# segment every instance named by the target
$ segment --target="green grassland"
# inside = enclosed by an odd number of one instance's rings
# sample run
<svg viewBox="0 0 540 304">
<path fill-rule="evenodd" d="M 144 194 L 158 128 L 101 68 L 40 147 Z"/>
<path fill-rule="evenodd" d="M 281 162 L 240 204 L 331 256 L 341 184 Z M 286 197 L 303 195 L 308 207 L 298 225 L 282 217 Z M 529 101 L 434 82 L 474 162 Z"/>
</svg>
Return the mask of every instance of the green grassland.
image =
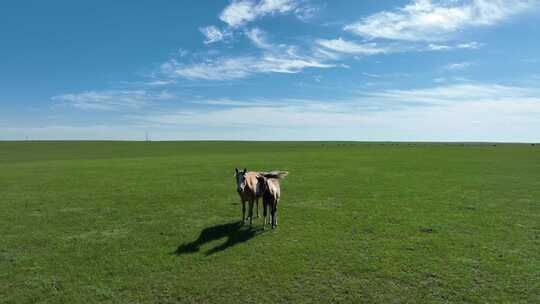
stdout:
<svg viewBox="0 0 540 304">
<path fill-rule="evenodd" d="M 296 142 L 0 142 L 0 303 L 303 303 L 324 302 L 385 303 L 540 303 L 540 146 L 526 145 Z M 253 229 L 239 225 L 241 210 L 233 176 L 235 166 L 252 170 L 286 169 L 291 173 L 282 183 L 282 199 L 279 206 L 280 224 L 276 230 L 262 230 L 262 219 L 255 219 Z"/>
</svg>

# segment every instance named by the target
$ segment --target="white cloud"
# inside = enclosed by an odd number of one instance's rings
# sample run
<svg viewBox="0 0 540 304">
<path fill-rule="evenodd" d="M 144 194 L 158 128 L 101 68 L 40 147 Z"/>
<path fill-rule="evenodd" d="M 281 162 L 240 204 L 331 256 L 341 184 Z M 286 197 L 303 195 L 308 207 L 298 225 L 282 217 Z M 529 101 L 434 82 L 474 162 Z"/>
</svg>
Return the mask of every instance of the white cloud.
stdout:
<svg viewBox="0 0 540 304">
<path fill-rule="evenodd" d="M 265 52 L 259 62 L 255 65 L 257 70 L 264 72 L 291 73 L 296 73 L 308 68 L 330 68 L 335 67 L 335 65 L 327 63 L 317 58 L 307 55 L 300 55 L 297 47 L 295 46 L 280 45 L 279 47 L 267 52 Z"/>
<path fill-rule="evenodd" d="M 413 41 L 439 41 L 446 40 L 450 35 L 468 27 L 493 25 L 513 15 L 520 13 L 537 4 L 538 0 L 488 0 L 442 1 L 416 0 L 411 3 L 394 11 L 383 11 L 370 16 L 358 22 L 345 26 L 344 30 L 369 38 L 378 38 Z"/>
<path fill-rule="evenodd" d="M 220 16 L 221 20 L 231 26 L 237 26 L 242 24 L 248 21 L 251 21 L 256 18 L 256 14 L 254 11 L 254 3 L 251 1 L 234 1 L 224 9 Z"/>
<path fill-rule="evenodd" d="M 450 85 L 410 90 L 390 90 L 370 93 L 346 100 L 335 100 L 331 102 L 323 100 L 273 100 L 269 102 L 258 100 L 233 101 L 229 100 L 217 101 L 215 109 L 187 110 L 136 117 L 144 123 L 159 126 L 175 126 L 179 128 L 189 128 L 211 133 L 209 130 L 218 130 L 209 138 L 232 139 L 267 139 L 334 140 L 338 139 L 359 140 L 448 140 L 539 141 L 538 133 L 530 130 L 540 131 L 540 90 L 532 88 L 505 86 L 493 84 L 467 84 L 463 85 Z M 207 129 L 197 129 L 202 125 Z"/>
<path fill-rule="evenodd" d="M 378 47 L 376 43 L 368 43 L 360 44 L 339 38 L 337 39 L 329 40 L 323 39 L 319 39 L 315 42 L 325 48 L 334 52 L 344 53 L 348 54 L 367 55 L 373 55 L 378 54 L 389 53 L 390 49 L 382 47 Z"/>
<path fill-rule="evenodd" d="M 264 0 L 257 2 L 250 0 L 233 0 L 223 11 L 220 16 L 220 19 L 232 27 L 237 27 L 245 24 L 265 15 L 291 13 L 301 13 L 302 11 L 298 2 L 294 0 Z"/>
<path fill-rule="evenodd" d="M 155 80 L 147 82 L 144 84 L 151 86 L 164 86 L 172 84 L 176 83 L 174 82 L 176 81 L 168 80 Z"/>
<path fill-rule="evenodd" d="M 472 64 L 471 62 L 458 62 L 460 63 L 455 63 L 449 64 L 444 67 L 444 69 L 454 71 L 459 70 L 463 70 L 468 68 L 473 65 Z"/>
<path fill-rule="evenodd" d="M 445 108 L 460 105 L 486 105 L 485 111 L 490 107 L 512 109 L 512 111 L 540 115 L 540 89 L 525 87 L 506 86 L 495 84 L 452 84 L 420 89 L 402 90 L 387 90 L 362 94 L 354 98 L 329 101 L 323 100 L 295 99 L 267 99 L 237 100 L 225 99 L 194 101 L 198 103 L 226 107 L 226 109 L 181 111 L 159 115 L 144 116 L 144 120 L 168 124 L 180 124 L 207 123 L 223 126 L 230 124 L 250 125 L 255 124 L 269 125 L 292 124 L 300 126 L 325 124 L 332 125 L 339 125 L 344 121 L 334 118 L 341 117 L 348 121 L 367 118 L 374 113 L 398 112 L 427 107 Z M 303 119 L 291 119 L 294 117 L 306 117 Z M 285 115 L 278 117 L 278 113 Z M 236 119 L 243 116 L 242 120 Z"/>
<path fill-rule="evenodd" d="M 157 93 L 153 93 L 143 90 L 111 90 L 107 91 L 88 91 L 80 93 L 74 93 L 58 95 L 51 98 L 53 101 L 84 110 L 97 110 L 112 111 L 130 109 L 137 109 L 142 107 L 153 101 L 165 100 L 173 98 L 174 96 L 166 91 L 164 91 Z"/>
<path fill-rule="evenodd" d="M 298 7 L 298 1 L 292 0 L 262 0 L 256 8 L 255 10 L 263 14 L 270 14 L 278 12 L 281 13 L 285 13 L 293 10 Z"/>
<path fill-rule="evenodd" d="M 462 43 L 457 45 L 456 47 L 460 49 L 477 49 L 483 46 L 484 46 L 484 44 L 476 42 L 472 41 L 474 42 Z"/>
<path fill-rule="evenodd" d="M 23 139 L 26 135 L 31 139 L 144 139 L 144 132 L 149 131 L 154 140 L 181 139 L 245 139 L 268 140 L 374 140 L 479 141 L 540 142 L 540 89 L 536 86 L 522 87 L 493 84 L 469 83 L 405 90 L 386 90 L 362 94 L 348 99 L 335 100 L 251 99 L 224 99 L 193 101 L 207 105 L 204 109 L 190 106 L 167 112 L 152 112 L 122 117 L 123 125 L 111 126 L 20 126 L 14 127 L 0 126 L 0 138 L 5 139 Z"/>
<path fill-rule="evenodd" d="M 239 57 L 237 58 L 228 58 L 218 59 L 217 61 L 200 63 L 185 65 L 179 64 L 175 61 L 171 61 L 162 65 L 162 71 L 171 76 L 178 76 L 190 79 L 217 80 L 228 80 L 245 78 L 252 74 L 252 70 L 249 68 L 256 63 L 256 59 L 252 57 Z"/>
<path fill-rule="evenodd" d="M 227 5 L 219 16 L 220 20 L 226 23 L 228 27 L 224 29 L 220 29 L 215 26 L 209 26 L 200 28 L 200 30 L 206 38 L 204 43 L 209 44 L 220 41 L 232 36 L 236 29 L 243 27 L 244 25 L 257 19 L 268 15 L 285 14 L 293 14 L 298 18 L 302 20 L 310 18 L 318 9 L 310 5 L 304 0 L 262 0 L 258 1 L 252 0 L 233 0 Z M 258 29 L 253 29 L 244 33 L 259 47 L 263 48 L 267 47 L 262 40 L 262 36 L 263 32 Z"/>
<path fill-rule="evenodd" d="M 433 44 L 429 44 L 428 46 L 430 50 L 436 50 L 434 51 L 445 50 L 449 50 L 453 48 L 447 45 Z"/>
<path fill-rule="evenodd" d="M 209 44 L 217 42 L 223 40 L 226 36 L 230 35 L 227 33 L 222 31 L 215 26 L 208 26 L 199 29 L 201 32 L 206 38 L 204 42 L 205 44 Z"/>
<path fill-rule="evenodd" d="M 268 106 L 275 105 L 275 103 L 270 101 L 264 100 L 255 100 L 249 101 L 237 100 L 226 98 L 219 99 L 199 100 L 192 101 L 189 103 L 204 105 L 218 106 L 231 107 L 242 107 L 247 106 L 251 107 L 256 106 Z"/>
<path fill-rule="evenodd" d="M 429 50 L 440 51 L 452 50 L 457 49 L 477 49 L 483 46 L 484 46 L 484 44 L 473 41 L 472 42 L 460 43 L 456 45 L 450 45 L 438 44 L 430 43 L 428 46 Z"/>
<path fill-rule="evenodd" d="M 381 92 L 370 93 L 369 96 L 382 100 L 390 101 L 395 103 L 412 102 L 419 104 L 437 105 L 446 104 L 453 104 L 457 102 L 463 102 L 467 103 L 478 102 L 499 102 L 517 105 L 521 102 L 535 102 L 540 110 L 540 90 L 535 88 L 509 86 L 505 86 L 496 84 L 455 84 L 424 89 L 402 90 L 389 90 Z"/>
<path fill-rule="evenodd" d="M 380 78 L 381 76 L 381 75 L 369 73 L 366 72 L 362 72 L 363 75 L 368 77 L 375 78 Z"/>
<path fill-rule="evenodd" d="M 314 56 L 326 60 L 337 60 L 341 59 L 342 56 L 341 55 L 337 53 L 321 47 L 318 47 L 314 49 Z"/>
<path fill-rule="evenodd" d="M 181 64 L 173 60 L 161 65 L 162 72 L 171 77 L 181 77 L 189 79 L 210 80 L 227 80 L 242 79 L 257 73 L 297 73 L 307 68 L 329 68 L 334 67 L 334 65 L 326 63 L 323 60 L 309 56 L 299 55 L 295 47 L 287 46 L 281 46 L 277 49 L 265 52 L 259 56 L 246 56 L 226 58 L 218 58 L 214 60 L 208 60 L 201 63 L 187 64 Z"/>
<path fill-rule="evenodd" d="M 177 51 L 178 56 L 181 57 L 187 56 L 190 52 L 189 51 L 182 48 L 179 48 Z"/>
<path fill-rule="evenodd" d="M 337 125 L 346 121 L 354 121 L 364 119 L 356 115 L 351 115 L 351 109 L 349 104 L 346 108 L 343 104 L 334 105 L 318 101 L 304 100 L 285 100 L 273 104 L 259 105 L 252 103 L 252 106 L 235 106 L 222 109 L 199 111 L 179 111 L 175 113 L 167 113 L 160 115 L 156 115 L 141 117 L 145 122 L 150 123 L 184 125 L 202 124 L 215 127 L 245 126 L 252 125 L 260 127 L 274 127 L 283 126 L 299 128 L 307 128 L 315 126 L 324 126 L 329 127 Z"/>
<path fill-rule="evenodd" d="M 264 31 L 263 31 L 258 28 L 256 28 L 246 31 L 246 36 L 251 40 L 254 45 L 260 48 L 265 49 L 269 49 L 273 47 L 273 45 L 267 41 Z"/>
</svg>

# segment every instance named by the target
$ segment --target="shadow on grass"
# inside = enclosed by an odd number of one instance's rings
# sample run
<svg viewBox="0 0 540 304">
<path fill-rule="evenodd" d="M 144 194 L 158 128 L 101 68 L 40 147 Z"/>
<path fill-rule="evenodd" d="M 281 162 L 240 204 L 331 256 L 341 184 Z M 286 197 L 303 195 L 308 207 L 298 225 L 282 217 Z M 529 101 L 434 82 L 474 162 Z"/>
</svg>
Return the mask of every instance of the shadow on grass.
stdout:
<svg viewBox="0 0 540 304">
<path fill-rule="evenodd" d="M 237 244 L 245 242 L 263 232 L 261 229 L 255 230 L 248 227 L 244 228 L 242 222 L 239 221 L 230 223 L 217 225 L 203 229 L 196 240 L 188 243 L 181 244 L 174 253 L 179 256 L 185 254 L 199 252 L 201 246 L 209 242 L 226 237 L 227 238 L 226 242 L 213 248 L 206 252 L 207 256 L 224 250 Z"/>
</svg>

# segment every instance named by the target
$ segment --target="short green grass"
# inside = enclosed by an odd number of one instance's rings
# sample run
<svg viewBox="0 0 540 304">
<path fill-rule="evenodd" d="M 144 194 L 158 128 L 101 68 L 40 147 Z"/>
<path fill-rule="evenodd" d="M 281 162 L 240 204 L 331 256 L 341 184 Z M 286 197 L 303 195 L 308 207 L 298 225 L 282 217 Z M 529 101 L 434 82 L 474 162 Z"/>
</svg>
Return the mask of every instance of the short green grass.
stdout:
<svg viewBox="0 0 540 304">
<path fill-rule="evenodd" d="M 340 302 L 369 303 L 540 303 L 540 145 L 425 144 L 419 143 L 253 142 L 0 142 L 0 303 L 287 303 Z M 239 225 L 241 210 L 233 176 L 235 167 L 257 170 L 284 169 L 291 173 L 282 183 L 282 200 L 279 207 L 281 225 L 274 231 L 261 231 L 261 219 L 256 220 L 252 230 Z"/>
</svg>

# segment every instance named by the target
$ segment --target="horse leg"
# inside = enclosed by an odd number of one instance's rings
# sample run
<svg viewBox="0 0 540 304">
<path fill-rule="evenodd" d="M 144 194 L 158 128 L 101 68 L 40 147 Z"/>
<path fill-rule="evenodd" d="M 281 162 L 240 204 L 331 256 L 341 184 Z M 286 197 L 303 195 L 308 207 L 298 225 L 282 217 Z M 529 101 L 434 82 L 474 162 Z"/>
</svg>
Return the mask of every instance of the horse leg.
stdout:
<svg viewBox="0 0 540 304">
<path fill-rule="evenodd" d="M 250 227 L 252 226 L 253 212 L 253 208 L 254 202 L 255 201 L 251 200 L 249 202 L 249 221 Z"/>
<path fill-rule="evenodd" d="M 276 226 L 277 221 L 276 216 L 276 208 L 275 203 L 271 205 L 272 209 L 271 211 L 272 217 L 272 228 L 273 230 Z"/>
<path fill-rule="evenodd" d="M 260 200 L 256 199 L 256 218 L 259 218 L 259 201 Z"/>
<path fill-rule="evenodd" d="M 263 199 L 263 229 L 265 229 L 267 222 L 267 204 Z"/>
<path fill-rule="evenodd" d="M 242 200 L 242 222 L 244 225 L 247 221 L 246 214 L 246 201 Z"/>
<path fill-rule="evenodd" d="M 276 200 L 275 205 L 276 220 L 275 223 L 276 227 L 278 224 L 278 212 L 277 207 L 279 200 Z"/>
</svg>

